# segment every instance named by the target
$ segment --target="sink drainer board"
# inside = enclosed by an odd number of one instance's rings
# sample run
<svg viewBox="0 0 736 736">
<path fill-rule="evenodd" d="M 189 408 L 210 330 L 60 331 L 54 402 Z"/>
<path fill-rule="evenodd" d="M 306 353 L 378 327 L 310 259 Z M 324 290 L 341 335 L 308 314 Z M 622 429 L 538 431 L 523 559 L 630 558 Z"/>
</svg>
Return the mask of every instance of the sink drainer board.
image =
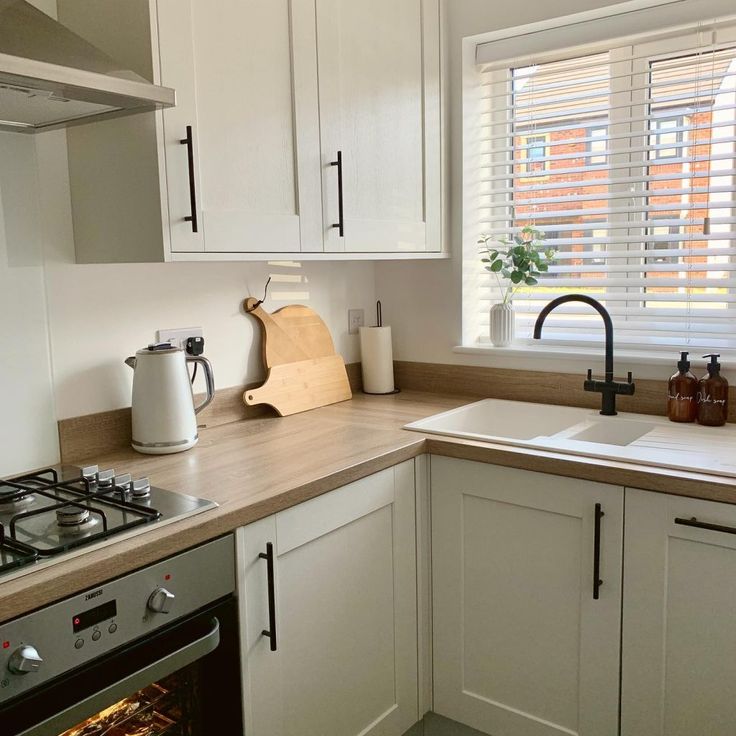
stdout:
<svg viewBox="0 0 736 736">
<path fill-rule="evenodd" d="M 695 424 L 678 424 L 661 417 L 622 413 L 612 417 L 601 416 L 596 410 L 495 399 L 485 399 L 410 423 L 404 428 L 421 432 L 551 451 L 567 454 L 627 462 L 650 466 L 692 471 L 736 478 L 736 426 L 706 427 Z"/>
</svg>

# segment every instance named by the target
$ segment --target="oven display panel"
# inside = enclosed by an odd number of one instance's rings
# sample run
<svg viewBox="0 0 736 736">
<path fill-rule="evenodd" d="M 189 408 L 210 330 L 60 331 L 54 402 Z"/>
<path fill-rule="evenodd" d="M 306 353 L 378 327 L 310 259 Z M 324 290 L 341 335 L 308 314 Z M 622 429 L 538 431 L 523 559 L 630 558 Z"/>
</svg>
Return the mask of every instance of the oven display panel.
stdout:
<svg viewBox="0 0 736 736">
<path fill-rule="evenodd" d="M 74 615 L 72 618 L 73 629 L 74 633 L 78 633 L 102 622 L 115 617 L 117 613 L 116 599 L 108 602 L 79 614 Z"/>
</svg>

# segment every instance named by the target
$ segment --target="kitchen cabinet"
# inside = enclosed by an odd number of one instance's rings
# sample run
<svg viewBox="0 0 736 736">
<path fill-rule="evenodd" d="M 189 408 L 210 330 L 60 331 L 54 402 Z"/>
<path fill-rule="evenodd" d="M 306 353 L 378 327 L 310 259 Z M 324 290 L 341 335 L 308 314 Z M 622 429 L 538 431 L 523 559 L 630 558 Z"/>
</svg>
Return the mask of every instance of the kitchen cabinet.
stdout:
<svg viewBox="0 0 736 736">
<path fill-rule="evenodd" d="M 418 720 L 416 514 L 413 461 L 408 461 L 239 529 L 237 535 L 246 733 L 253 736 L 400 736 Z M 269 605 L 269 562 L 263 556 L 272 553 L 273 609 Z M 263 634 L 264 630 L 276 635 L 275 650 L 271 639 Z"/>
<path fill-rule="evenodd" d="M 733 734 L 736 715 L 733 684 L 736 680 L 736 630 L 731 617 L 736 609 L 736 506 L 644 491 L 626 489 L 622 682 L 622 736 L 691 736 L 697 734 L 724 736 Z M 704 528 L 703 524 L 721 527 L 714 529 Z"/>
<path fill-rule="evenodd" d="M 488 734 L 538 736 L 564 733 L 588 736 L 615 736 L 618 731 L 623 489 L 609 485 L 442 457 L 431 457 L 431 471 L 434 658 L 434 711 Z M 593 584 L 597 559 L 600 585 Z"/>
<path fill-rule="evenodd" d="M 157 0 L 161 82 L 176 89 L 177 105 L 163 113 L 172 253 L 296 252 L 313 249 L 321 238 L 321 214 L 319 210 L 318 122 L 311 114 L 314 80 L 300 65 L 310 63 L 305 47 L 314 43 L 313 27 L 302 5 L 285 0 L 219 0 L 215 3 L 174 0 Z M 295 67 L 292 74 L 292 51 Z"/>
<path fill-rule="evenodd" d="M 71 199 L 78 262 L 272 259 L 297 255 L 304 259 L 440 257 L 441 232 L 439 62 L 440 19 L 439 0 L 379 0 L 373 4 L 342 0 L 218 0 L 208 3 L 191 0 L 132 0 L 124 5 L 114 0 L 59 0 L 59 17 L 74 30 L 145 77 L 176 89 L 177 105 L 167 110 L 70 129 L 68 136 Z M 341 161 L 338 190 L 337 151 Z"/>
<path fill-rule="evenodd" d="M 438 0 L 374 0 L 368 3 L 351 0 L 316 0 L 317 48 L 326 250 L 350 253 L 436 251 L 440 248 L 439 29 Z"/>
</svg>

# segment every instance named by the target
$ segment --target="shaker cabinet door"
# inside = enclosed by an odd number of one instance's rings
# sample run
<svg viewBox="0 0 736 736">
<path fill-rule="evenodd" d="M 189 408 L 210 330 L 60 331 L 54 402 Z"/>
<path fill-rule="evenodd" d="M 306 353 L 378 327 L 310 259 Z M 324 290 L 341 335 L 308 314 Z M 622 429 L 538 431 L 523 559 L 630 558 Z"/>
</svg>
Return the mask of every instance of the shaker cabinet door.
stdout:
<svg viewBox="0 0 736 736">
<path fill-rule="evenodd" d="M 434 660 L 434 709 L 439 713 L 488 734 L 508 736 L 616 736 L 618 729 L 623 488 L 450 458 L 431 457 Z"/>
<path fill-rule="evenodd" d="M 417 621 L 414 465 L 410 460 L 240 529 L 238 543 L 246 734 L 257 736 L 400 736 L 417 721 Z M 273 555 L 273 610 L 269 609 L 268 560 L 260 556 L 270 549 Z M 276 633 L 276 651 L 263 630 Z"/>
<path fill-rule="evenodd" d="M 736 725 L 736 699 L 733 692 L 736 679 L 736 628 L 732 617 L 736 609 L 736 506 L 646 491 L 626 489 L 625 567 L 623 621 L 622 736 L 692 736 L 696 734 L 732 736 Z"/>
<path fill-rule="evenodd" d="M 440 164 L 439 109 L 439 13 L 437 0 L 374 0 L 366 3 L 353 0 L 316 0 L 317 42 L 325 240 L 325 251 L 364 252 L 403 252 L 439 250 L 440 208 L 439 181 Z"/>
<path fill-rule="evenodd" d="M 297 54 L 303 67 L 303 46 L 313 43 L 313 20 L 305 23 L 298 13 L 292 14 L 289 0 L 158 0 L 161 82 L 177 89 L 177 106 L 164 112 L 165 149 L 173 253 L 201 251 L 206 253 L 267 252 L 298 252 L 302 249 L 321 249 L 321 213 L 319 212 L 318 125 L 310 119 L 306 107 L 311 107 L 316 113 L 316 81 L 303 68 L 298 76 L 292 70 L 292 58 Z M 314 172 L 311 177 L 296 162 L 300 155 L 305 163 L 312 155 Z M 296 125 L 299 106 L 307 98 L 314 100 L 305 106 L 305 122 Z"/>
</svg>

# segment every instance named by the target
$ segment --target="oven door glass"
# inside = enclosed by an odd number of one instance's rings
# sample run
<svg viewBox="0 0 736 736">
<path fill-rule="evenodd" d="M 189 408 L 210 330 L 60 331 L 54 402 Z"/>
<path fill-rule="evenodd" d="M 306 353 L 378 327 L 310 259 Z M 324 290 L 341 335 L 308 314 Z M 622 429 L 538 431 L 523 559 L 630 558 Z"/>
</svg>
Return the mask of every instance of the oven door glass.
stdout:
<svg viewBox="0 0 736 736">
<path fill-rule="evenodd" d="M 28 693 L 16 702 L 12 701 L 0 709 L 0 733 L 10 736 L 171 736 L 243 736 L 236 604 L 234 600 L 228 600 L 122 648 L 66 676 Z"/>
<path fill-rule="evenodd" d="M 201 674 L 198 666 L 190 666 L 168 677 L 164 678 L 105 708 L 64 732 L 62 736 L 157 736 L 163 734 L 170 736 L 183 736 L 193 733 L 204 733 L 205 718 L 201 706 Z"/>
</svg>

